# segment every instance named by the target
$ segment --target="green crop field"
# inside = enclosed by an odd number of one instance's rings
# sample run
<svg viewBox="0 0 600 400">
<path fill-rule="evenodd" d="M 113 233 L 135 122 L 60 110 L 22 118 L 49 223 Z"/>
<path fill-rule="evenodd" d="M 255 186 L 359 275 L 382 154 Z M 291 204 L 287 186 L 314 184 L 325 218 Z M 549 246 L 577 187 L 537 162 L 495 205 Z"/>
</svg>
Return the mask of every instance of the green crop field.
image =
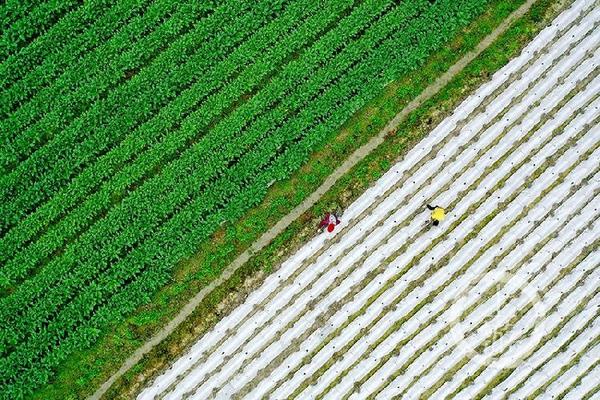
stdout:
<svg viewBox="0 0 600 400">
<path fill-rule="evenodd" d="M 290 176 L 353 115 L 400 75 L 414 70 L 485 9 L 487 0 L 310 0 L 202 1 L 146 0 L 32 1 L 8 0 L 0 6 L 0 89 L 0 398 L 20 398 L 49 383 L 64 359 L 96 342 L 109 326 L 151 300 L 151 295 L 168 282 L 178 261 L 190 256 L 225 222 L 235 221 L 263 200 L 269 186 Z"/>
</svg>

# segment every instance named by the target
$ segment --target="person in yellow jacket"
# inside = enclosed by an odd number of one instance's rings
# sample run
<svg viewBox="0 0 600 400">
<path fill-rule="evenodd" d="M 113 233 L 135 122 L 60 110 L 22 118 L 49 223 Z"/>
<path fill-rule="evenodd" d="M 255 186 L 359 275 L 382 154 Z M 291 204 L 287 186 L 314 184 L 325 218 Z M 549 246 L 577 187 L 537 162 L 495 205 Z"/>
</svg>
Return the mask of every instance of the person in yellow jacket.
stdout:
<svg viewBox="0 0 600 400">
<path fill-rule="evenodd" d="M 445 211 L 442 207 L 436 206 L 435 207 L 428 204 L 427 203 L 427 207 L 431 212 L 431 219 L 432 225 L 436 226 L 440 225 L 438 224 L 445 219 Z"/>
</svg>

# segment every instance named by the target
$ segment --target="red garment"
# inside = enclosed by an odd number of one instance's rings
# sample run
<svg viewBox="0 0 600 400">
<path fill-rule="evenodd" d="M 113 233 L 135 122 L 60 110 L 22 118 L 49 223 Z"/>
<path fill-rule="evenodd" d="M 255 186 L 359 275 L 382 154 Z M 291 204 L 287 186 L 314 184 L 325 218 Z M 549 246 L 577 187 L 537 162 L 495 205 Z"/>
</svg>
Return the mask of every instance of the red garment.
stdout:
<svg viewBox="0 0 600 400">
<path fill-rule="evenodd" d="M 330 213 L 326 213 L 324 217 L 321 221 L 319 225 L 319 228 L 324 228 L 326 227 L 328 232 L 332 232 L 334 229 L 336 225 L 340 223 L 340 221 L 335 214 Z"/>
<path fill-rule="evenodd" d="M 322 228 L 327 227 L 329 225 L 330 213 L 327 213 L 321 221 L 319 227 Z"/>
</svg>

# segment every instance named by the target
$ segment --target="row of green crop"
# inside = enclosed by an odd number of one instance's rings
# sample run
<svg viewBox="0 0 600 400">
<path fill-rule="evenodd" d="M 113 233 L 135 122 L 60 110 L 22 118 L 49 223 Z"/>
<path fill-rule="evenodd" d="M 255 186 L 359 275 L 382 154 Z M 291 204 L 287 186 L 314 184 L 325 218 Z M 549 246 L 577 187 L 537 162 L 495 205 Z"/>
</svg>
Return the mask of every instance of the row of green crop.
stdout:
<svg viewBox="0 0 600 400">
<path fill-rule="evenodd" d="M 4 63 L 0 64 L 0 87 L 4 88 L 3 95 L 0 104 L 0 118 L 4 119 L 21 106 L 43 87 L 48 85 L 70 66 L 76 64 L 83 55 L 105 42 L 117 32 L 135 16 L 146 12 L 150 0 L 134 0 L 120 1 L 114 7 L 109 0 L 94 0 L 88 2 L 62 19 L 42 36 L 16 54 L 10 56 Z"/>
<path fill-rule="evenodd" d="M 36 5 L 26 12 L 26 15 L 13 22 L 10 26 L 3 30 L 0 39 L 0 62 L 3 62 L 11 54 L 13 54 L 45 31 L 64 15 L 68 13 L 79 6 L 81 2 L 77 0 L 64 0 L 60 1 L 54 1 L 42 2 Z"/>
<path fill-rule="evenodd" d="M 186 200 L 192 193 L 200 191 L 203 184 L 207 184 L 226 169 L 231 160 L 242 157 L 245 149 L 232 140 L 237 136 L 240 140 L 267 134 L 266 130 L 272 127 L 273 115 L 281 122 L 293 105 L 299 95 L 305 98 L 304 104 L 309 103 L 308 92 L 300 89 L 295 96 L 291 96 L 297 88 L 299 80 L 308 78 L 321 68 L 337 50 L 346 46 L 350 38 L 377 16 L 381 9 L 390 6 L 389 0 L 382 0 L 361 6 L 334 29 L 324 36 L 305 53 L 300 60 L 290 64 L 261 92 L 218 125 L 178 159 L 163 169 L 162 174 L 154 177 L 143 185 L 108 214 L 107 221 L 100 221 L 82 237 L 88 242 L 86 247 L 96 244 L 95 237 L 118 237 L 119 233 L 128 229 L 132 234 L 120 236 L 129 241 L 128 246 L 135 246 L 134 240 L 139 241 L 152 234 L 153 230 L 171 210 L 174 199 L 179 203 Z M 6 302 L 14 306 L 18 302 L 26 304 L 42 292 L 23 289 L 27 288 L 36 289 L 44 277 L 42 273 L 18 288 L 13 297 Z M 169 147 L 177 150 L 197 132 L 198 121 L 190 121 L 177 132 L 168 136 Z M 240 135 L 245 125 L 260 113 L 268 111 L 267 115 L 260 120 L 262 124 L 256 123 L 245 136 Z M 14 318 L 19 310 L 7 305 L 0 307 L 2 318 Z M 123 215 L 133 215 L 140 214 L 143 218 L 119 222 Z M 318 18 L 329 20 L 332 9 L 326 9 Z M 268 109 L 280 98 L 285 102 L 272 111 Z M 106 245 L 114 245 L 116 255 L 120 251 L 118 242 L 112 240 Z M 91 249 L 81 250 L 78 256 L 85 258 Z M 361 47 L 363 53 L 368 52 L 368 44 Z M 268 60 L 259 65 L 268 65 Z M 343 73 L 343 68 L 335 73 Z M 55 275 L 54 281 L 61 276 Z M 322 85 L 316 84 L 317 90 Z M 154 208 L 153 203 L 160 203 Z M 161 146 L 159 152 L 165 149 Z M 201 112 L 198 117 L 205 115 Z M 305 28 L 315 27 L 310 25 Z"/>
<path fill-rule="evenodd" d="M 33 6 L 35 2 L 32 0 L 7 0 L 2 4 L 0 4 L 0 28 L 2 32 L 7 29 L 15 22 L 24 16 Z"/>
<path fill-rule="evenodd" d="M 6 171 L 18 164 L 18 170 L 27 169 L 26 163 L 19 164 L 25 160 L 41 146 L 53 139 L 65 137 L 65 127 L 71 125 L 70 130 L 79 129 L 79 135 L 85 136 L 96 125 L 105 123 L 106 114 L 118 112 L 117 106 L 126 107 L 127 103 L 114 104 L 110 109 L 107 104 L 112 99 L 129 96 L 131 101 L 141 92 L 133 83 L 149 77 L 144 72 L 145 68 L 135 76 L 138 80 L 128 78 L 151 61 L 153 66 L 162 66 L 164 75 L 179 64 L 168 63 L 176 58 L 174 51 L 175 44 L 185 42 L 190 30 L 200 31 L 195 46 L 204 41 L 218 19 L 201 3 L 195 2 L 176 8 L 176 13 L 164 21 L 164 16 L 147 13 L 103 45 L 85 56 L 83 60 L 67 70 L 51 85 L 42 90 L 2 122 L 1 129 L 8 137 L 2 154 L 1 167 Z M 221 7 L 226 14 L 241 15 L 235 12 L 239 8 L 249 9 L 242 5 L 236 6 L 234 1 L 232 7 Z M 186 56 L 193 54 L 192 47 L 182 47 L 178 62 L 183 63 Z M 114 88 L 122 89 L 113 93 Z M 45 170 L 35 170 L 39 174 Z M 165 3 L 166 8 L 173 6 Z M 226 10 L 232 8 L 231 13 Z"/>
<path fill-rule="evenodd" d="M 192 202 L 174 213 L 173 218 L 142 246 L 138 246 L 124 259 L 112 268 L 104 283 L 97 282 L 78 298 L 82 303 L 71 302 L 57 318 L 4 360 L 1 367 L 9 371 L 38 362 L 43 365 L 42 369 L 55 365 L 69 352 L 93 340 L 103 325 L 148 299 L 148 294 L 165 280 L 172 263 L 193 251 L 194 243 L 211 232 L 219 221 L 238 217 L 250 206 L 260 201 L 269 183 L 275 179 L 281 179 L 300 166 L 308 154 L 399 71 L 416 67 L 426 55 L 437 48 L 466 20 L 458 18 L 457 3 L 440 2 L 422 17 L 415 19 L 392 40 L 386 40 L 381 46 L 373 43 L 371 55 L 356 62 L 355 66 L 332 86 L 324 88 L 324 96 L 315 99 L 316 109 L 304 108 L 299 115 L 257 147 L 252 160 L 264 166 L 257 169 L 249 163 L 238 163 L 235 175 L 226 177 L 206 195 L 193 198 Z M 19 391 L 40 376 L 32 372 L 18 376 L 13 375 L 8 390 Z M 482 1 L 461 2 L 462 14 L 480 12 Z M 61 343 L 55 351 L 45 355 L 47 343 Z M 220 206 L 211 211 L 206 199 L 220 200 Z M 117 293 L 107 304 L 92 303 L 104 299 L 113 293 Z M 250 185 L 240 192 L 236 182 Z M 445 18 L 435 18 L 442 12 Z M 408 45 L 417 41 L 414 47 Z"/>
<path fill-rule="evenodd" d="M 6 230 L 17 222 L 38 203 L 52 195 L 87 165 L 120 140 L 124 135 L 152 117 L 163 106 L 177 97 L 179 93 L 199 78 L 198 69 L 212 68 L 219 57 L 210 57 L 213 53 L 220 55 L 238 43 L 240 36 L 249 34 L 236 28 L 236 24 L 227 24 L 223 26 L 230 35 L 223 33 L 217 38 L 219 16 L 229 22 L 242 15 L 239 19 L 256 28 L 265 21 L 271 11 L 263 9 L 259 14 L 251 12 L 245 4 L 256 4 L 232 1 L 238 4 L 230 7 L 224 6 L 209 19 L 203 20 L 191 33 L 180 38 L 153 62 L 78 119 L 64 129 L 47 144 L 36 150 L 34 154 L 3 179 L 0 185 L 4 190 L 0 193 L 8 201 L 3 206 L 3 216 L 7 219 L 2 228 Z M 144 43 L 157 42 L 148 48 L 149 53 L 155 51 L 160 43 L 168 42 L 172 33 L 160 28 L 141 42 L 135 53 L 143 54 Z M 97 81 L 107 81 L 120 75 L 124 66 L 116 66 L 114 73 L 98 73 Z M 94 96 L 94 89 L 85 95 L 86 89 L 82 88 L 79 93 L 86 96 Z M 55 128 L 60 126 L 59 120 L 54 122 Z M 225 38 L 231 39 L 230 43 L 221 41 Z M 129 60 L 123 65 L 132 65 Z"/>
<path fill-rule="evenodd" d="M 18 225 L 0 241 L 0 253 L 13 258 L 1 273 L 1 286 L 12 284 L 15 277 L 21 276 L 91 223 L 94 217 L 107 210 L 113 203 L 115 193 L 124 193 L 132 184 L 153 171 L 171 157 L 177 154 L 185 143 L 195 137 L 198 131 L 245 93 L 253 89 L 285 59 L 314 39 L 344 8 L 351 5 L 350 1 L 338 2 L 331 7 L 309 16 L 296 7 L 290 8 L 278 19 L 260 30 L 191 88 L 180 95 L 154 119 L 128 135 L 124 141 L 100 159 L 33 215 Z M 218 88 L 234 74 L 255 60 L 257 60 L 220 91 L 210 98 L 181 124 L 183 135 L 167 135 L 174 124 L 189 113 L 206 94 Z M 18 248 L 80 201 L 85 201 L 24 251 L 18 253 Z M 307 3 L 297 3 L 300 8 L 315 11 L 319 9 Z M 108 178 L 112 178 L 95 193 L 91 193 L 98 183 Z M 125 169 L 117 170 L 128 163 Z"/>
</svg>

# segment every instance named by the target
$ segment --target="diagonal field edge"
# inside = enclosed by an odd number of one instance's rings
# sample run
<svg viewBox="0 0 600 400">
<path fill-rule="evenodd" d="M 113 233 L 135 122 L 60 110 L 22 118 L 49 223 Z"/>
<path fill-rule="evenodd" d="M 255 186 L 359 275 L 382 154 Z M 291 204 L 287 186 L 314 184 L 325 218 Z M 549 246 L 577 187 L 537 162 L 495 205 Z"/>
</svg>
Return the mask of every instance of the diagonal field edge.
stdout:
<svg viewBox="0 0 600 400">
<path fill-rule="evenodd" d="M 406 106 L 386 125 L 384 129 L 362 146 L 356 150 L 323 182 L 320 187 L 273 226 L 223 270 L 222 274 L 202 289 L 182 308 L 178 314 L 157 333 L 128 357 L 122 365 L 88 400 L 98 400 L 105 394 L 115 381 L 141 360 L 144 355 L 169 336 L 195 309 L 209 293 L 232 277 L 235 272 L 251 258 L 253 254 L 263 249 L 277 236 L 281 233 L 294 221 L 307 211 L 344 175 L 384 142 L 386 136 L 395 129 L 408 115 L 434 96 L 470 63 L 485 50 L 518 19 L 525 15 L 537 0 L 528 0 L 514 11 L 498 26 L 477 45 L 475 49 L 467 53 Z"/>
</svg>

